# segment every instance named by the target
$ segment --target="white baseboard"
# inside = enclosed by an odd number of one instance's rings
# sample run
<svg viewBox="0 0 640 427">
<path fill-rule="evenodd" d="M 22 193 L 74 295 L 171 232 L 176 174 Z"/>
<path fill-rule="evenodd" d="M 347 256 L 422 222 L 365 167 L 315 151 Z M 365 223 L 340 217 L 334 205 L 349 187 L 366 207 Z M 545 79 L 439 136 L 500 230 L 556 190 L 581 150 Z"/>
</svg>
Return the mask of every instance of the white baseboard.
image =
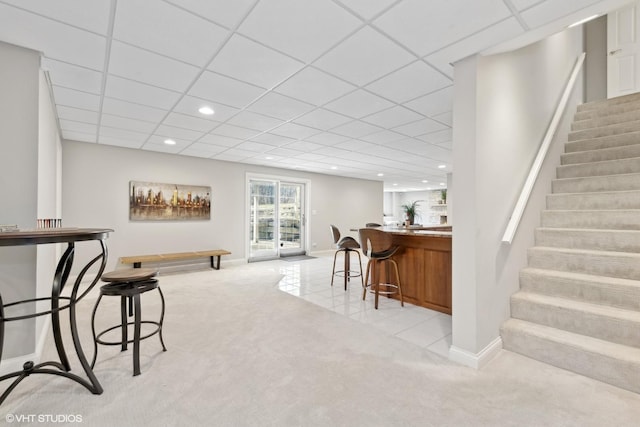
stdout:
<svg viewBox="0 0 640 427">
<path fill-rule="evenodd" d="M 449 350 L 449 360 L 476 369 L 481 369 L 492 359 L 498 354 L 503 347 L 501 337 L 498 337 L 478 353 L 472 353 L 452 345 Z"/>
</svg>

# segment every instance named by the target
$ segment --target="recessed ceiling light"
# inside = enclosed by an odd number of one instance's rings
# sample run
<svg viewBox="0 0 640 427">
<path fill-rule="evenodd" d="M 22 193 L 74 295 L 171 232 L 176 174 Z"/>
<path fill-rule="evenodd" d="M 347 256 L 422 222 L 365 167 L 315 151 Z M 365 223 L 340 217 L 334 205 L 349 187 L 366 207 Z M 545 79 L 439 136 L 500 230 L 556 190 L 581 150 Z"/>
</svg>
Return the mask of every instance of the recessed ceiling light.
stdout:
<svg viewBox="0 0 640 427">
<path fill-rule="evenodd" d="M 445 186 L 445 183 L 440 183 L 441 186 Z"/>
<path fill-rule="evenodd" d="M 396 183 L 394 183 L 393 186 L 398 186 L 398 184 Z"/>
<path fill-rule="evenodd" d="M 579 25 L 583 24 L 594 19 L 598 17 L 599 15 L 596 14 L 583 19 L 568 26 L 570 27 L 567 28 L 572 28 Z"/>
<path fill-rule="evenodd" d="M 331 168 L 332 170 L 336 170 L 339 168 L 336 166 L 332 166 Z"/>
<path fill-rule="evenodd" d="M 268 156 L 264 158 L 267 160 L 273 160 L 273 157 Z"/>
<path fill-rule="evenodd" d="M 207 106 L 204 106 L 198 109 L 199 112 L 204 115 L 212 115 L 214 114 L 214 110 L 211 108 Z"/>
<path fill-rule="evenodd" d="M 446 165 L 442 164 L 440 165 L 438 165 L 439 170 L 440 169 L 442 169 L 446 168 Z"/>
<path fill-rule="evenodd" d="M 176 145 L 176 141 L 171 139 L 167 139 L 163 141 L 165 142 L 164 143 L 168 145 Z"/>
<path fill-rule="evenodd" d="M 378 173 L 377 176 L 380 177 L 384 176 L 384 174 L 382 173 Z"/>
<path fill-rule="evenodd" d="M 427 183 L 430 181 L 426 180 L 422 180 L 422 183 Z"/>
</svg>

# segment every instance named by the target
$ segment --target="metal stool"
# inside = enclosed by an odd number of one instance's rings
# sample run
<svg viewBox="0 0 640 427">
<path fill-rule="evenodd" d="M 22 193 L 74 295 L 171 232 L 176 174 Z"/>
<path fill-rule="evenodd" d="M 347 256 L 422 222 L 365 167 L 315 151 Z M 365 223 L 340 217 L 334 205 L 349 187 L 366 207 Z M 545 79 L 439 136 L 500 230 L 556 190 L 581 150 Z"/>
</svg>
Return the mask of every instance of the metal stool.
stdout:
<svg viewBox="0 0 640 427">
<path fill-rule="evenodd" d="M 95 366 L 98 350 L 98 344 L 107 345 L 120 345 L 122 351 L 127 350 L 128 343 L 133 343 L 134 350 L 133 355 L 133 376 L 140 375 L 140 364 L 139 357 L 140 341 L 158 334 L 163 350 L 167 351 L 163 339 L 162 330 L 165 308 L 164 296 L 155 278 L 157 271 L 146 268 L 116 270 L 105 274 L 100 279 L 109 283 L 100 287 L 100 294 L 93 309 L 91 321 L 94 344 L 94 355 L 91 367 Z M 95 317 L 98 306 L 103 296 L 121 296 L 121 322 L 96 334 L 95 323 Z M 158 290 L 161 300 L 161 313 L 159 321 L 142 320 L 141 313 L 140 295 L 154 289 Z M 119 328 L 121 329 L 121 341 L 106 341 L 100 338 L 106 333 Z M 141 337 L 141 324 L 150 324 L 155 325 L 156 329 Z M 134 325 L 134 334 L 133 339 L 128 339 L 128 325 Z M 128 322 L 127 315 L 135 317 L 132 322 Z"/>
<path fill-rule="evenodd" d="M 360 246 L 354 238 L 347 236 L 340 239 L 340 233 L 337 227 L 330 225 L 333 238 L 337 248 L 334 257 L 332 272 L 331 286 L 333 286 L 334 277 L 337 275 L 340 277 L 344 277 L 344 289 L 347 290 L 347 284 L 351 277 L 361 277 L 362 286 L 364 283 L 362 280 L 362 266 L 360 254 L 358 250 Z M 350 253 L 356 253 L 359 259 L 360 272 L 359 273 L 355 270 L 351 270 L 350 265 Z M 339 252 L 344 252 L 344 269 L 335 271 L 336 259 Z"/>
<path fill-rule="evenodd" d="M 398 292 L 402 308 L 404 304 L 398 266 L 396 261 L 391 258 L 398 250 L 399 246 L 394 246 L 392 242 L 393 238 L 391 234 L 372 228 L 359 229 L 359 234 L 363 251 L 369 259 L 366 269 L 364 290 L 363 295 L 363 301 L 366 297 L 367 287 L 370 287 L 371 292 L 375 293 L 375 309 L 378 309 L 379 294 L 390 296 Z M 376 272 L 376 266 L 384 263 L 393 265 L 395 270 L 395 283 L 383 283 L 380 277 L 380 272 Z M 389 270 L 387 266 L 386 274 L 389 275 Z M 371 273 L 371 284 L 368 283 Z"/>
</svg>

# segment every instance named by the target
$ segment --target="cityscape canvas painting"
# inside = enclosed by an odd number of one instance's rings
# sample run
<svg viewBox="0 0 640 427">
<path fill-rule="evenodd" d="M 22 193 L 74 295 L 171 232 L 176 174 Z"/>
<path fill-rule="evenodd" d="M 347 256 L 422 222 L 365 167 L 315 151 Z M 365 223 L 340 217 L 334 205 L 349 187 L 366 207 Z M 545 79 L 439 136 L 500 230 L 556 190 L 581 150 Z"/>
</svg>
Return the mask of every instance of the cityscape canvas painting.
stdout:
<svg viewBox="0 0 640 427">
<path fill-rule="evenodd" d="M 133 221 L 159 221 L 204 220 L 210 219 L 211 203 L 211 187 L 205 186 L 184 185 L 131 181 L 129 191 L 130 205 L 129 218 Z"/>
</svg>

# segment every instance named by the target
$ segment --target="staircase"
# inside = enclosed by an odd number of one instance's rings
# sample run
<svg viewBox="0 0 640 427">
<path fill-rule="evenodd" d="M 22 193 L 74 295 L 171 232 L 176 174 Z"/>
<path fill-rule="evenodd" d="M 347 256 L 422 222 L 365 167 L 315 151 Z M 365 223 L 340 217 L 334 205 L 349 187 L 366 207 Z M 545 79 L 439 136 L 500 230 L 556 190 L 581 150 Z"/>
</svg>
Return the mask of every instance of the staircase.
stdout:
<svg viewBox="0 0 640 427">
<path fill-rule="evenodd" d="M 506 349 L 640 394 L 640 93 L 617 98 L 580 105 L 552 187 L 552 194 L 547 196 L 547 210 L 542 212 L 541 227 L 535 230 L 535 247 L 528 249 L 528 266 L 520 272 L 520 291 L 511 297 L 511 317 L 501 328 L 503 344 Z"/>
</svg>

